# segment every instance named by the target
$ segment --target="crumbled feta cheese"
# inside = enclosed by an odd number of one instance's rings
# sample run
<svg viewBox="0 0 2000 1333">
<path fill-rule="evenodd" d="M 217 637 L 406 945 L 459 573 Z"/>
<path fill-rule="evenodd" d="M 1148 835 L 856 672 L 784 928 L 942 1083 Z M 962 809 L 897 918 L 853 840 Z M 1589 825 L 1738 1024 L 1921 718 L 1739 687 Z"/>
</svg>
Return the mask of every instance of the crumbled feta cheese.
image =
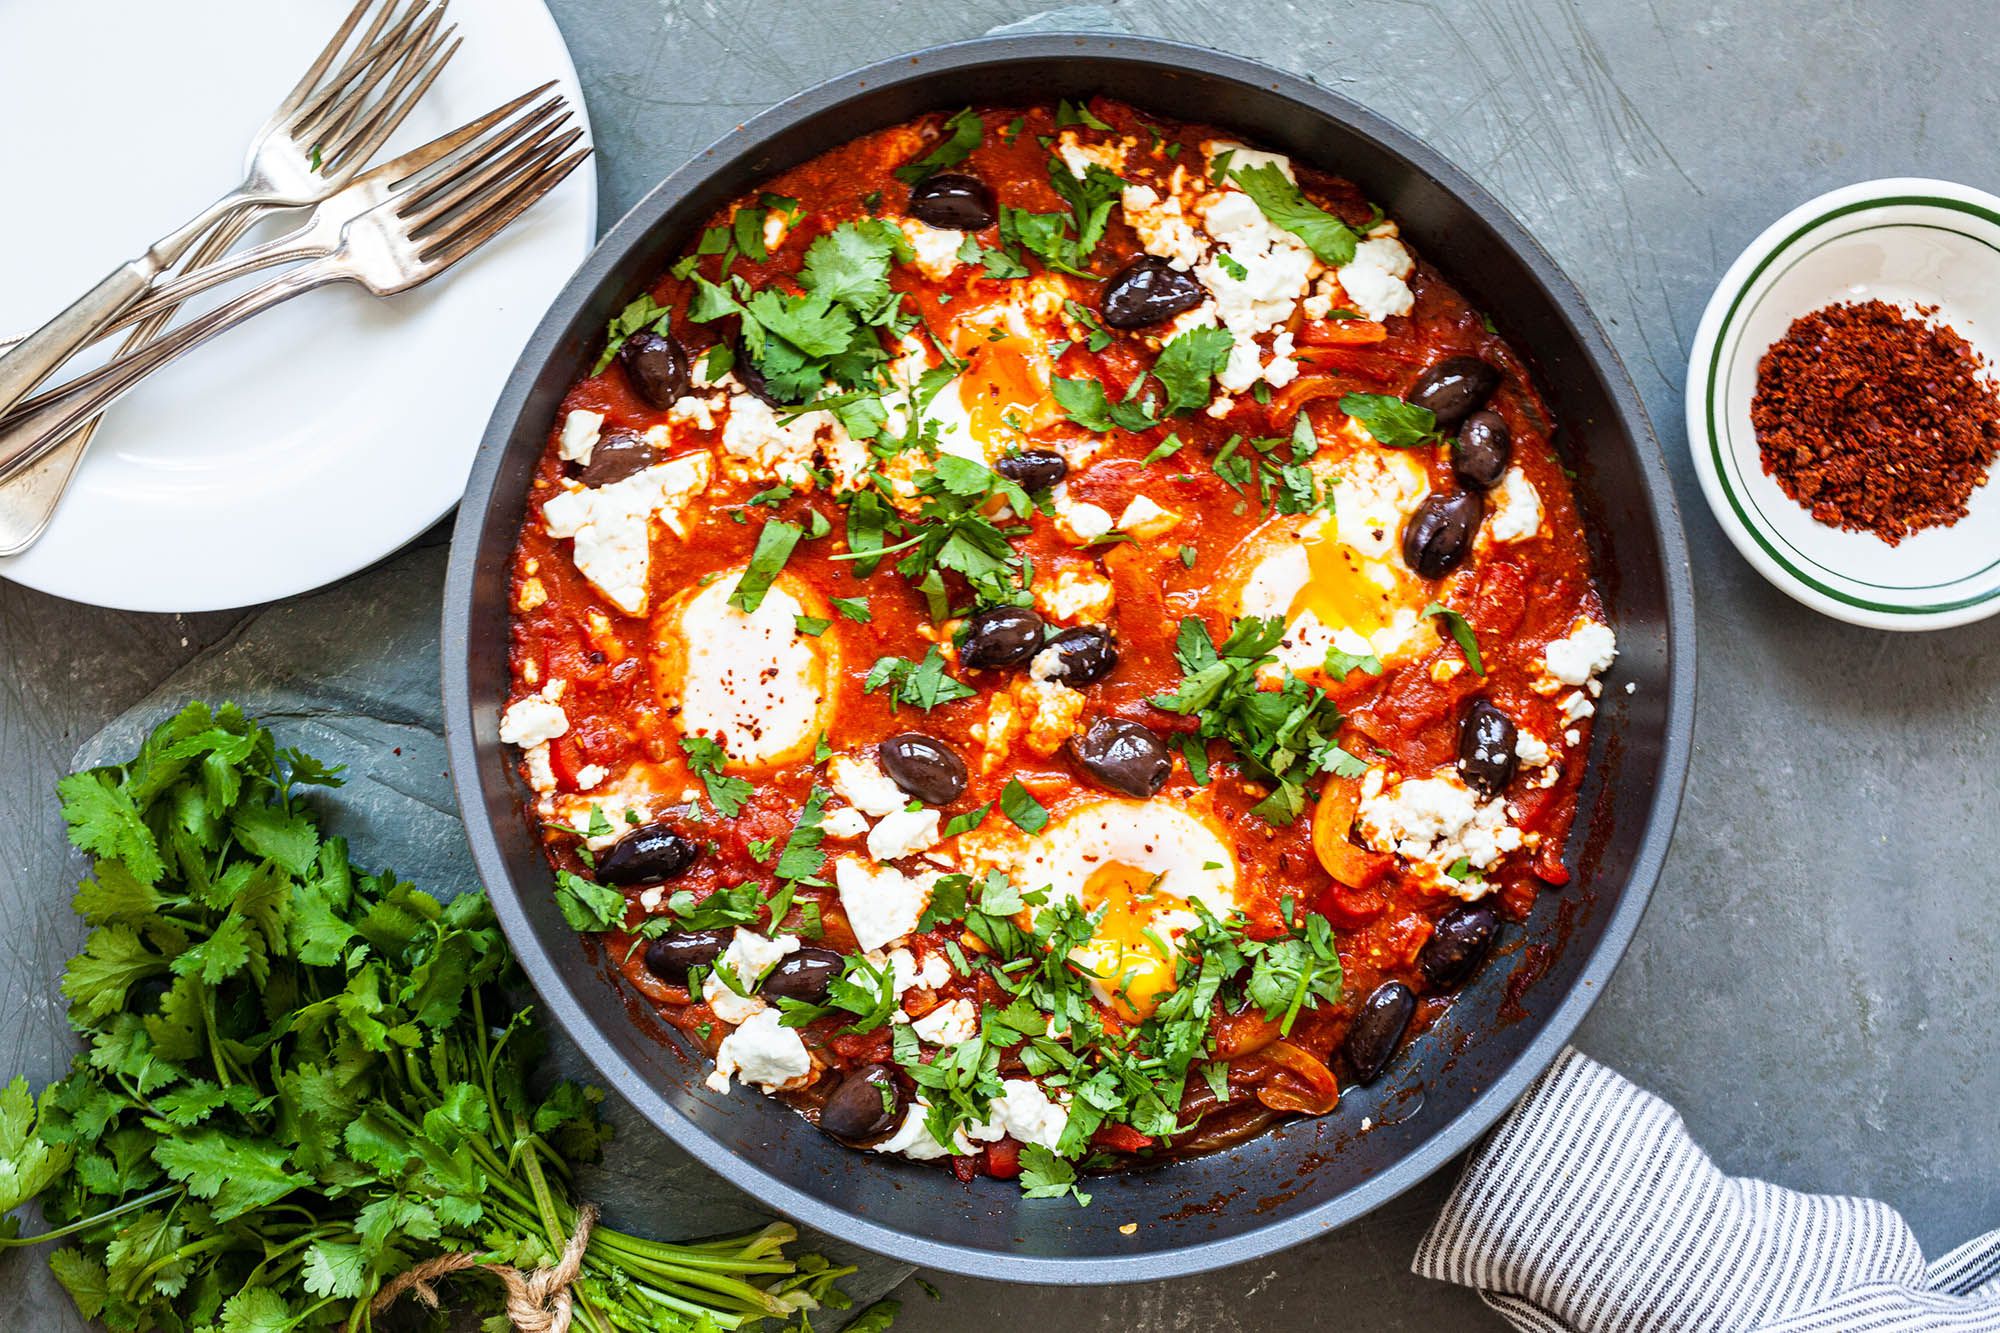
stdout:
<svg viewBox="0 0 2000 1333">
<path fill-rule="evenodd" d="M 552 765 L 550 748 L 546 743 L 538 743 L 527 748 L 524 756 L 531 788 L 538 792 L 553 792 L 557 785 Z"/>
<path fill-rule="evenodd" d="M 937 281 L 947 278 L 959 263 L 957 255 L 966 234 L 955 230 L 934 228 L 915 218 L 898 219 L 898 225 L 908 239 L 915 256 L 915 265 L 925 276 Z"/>
<path fill-rule="evenodd" d="M 977 1005 L 968 999 L 955 999 L 940 1005 L 912 1023 L 912 1030 L 921 1040 L 938 1046 L 953 1047 L 970 1040 L 978 1031 L 979 1016 Z"/>
<path fill-rule="evenodd" d="M 1098 505 L 1070 501 L 1065 493 L 1056 493 L 1053 497 L 1056 522 L 1059 530 L 1065 538 L 1073 543 L 1081 545 L 1105 536 L 1113 530 L 1114 522 L 1110 513 Z"/>
<path fill-rule="evenodd" d="M 536 695 L 517 700 L 507 708 L 500 721 L 499 738 L 502 743 L 529 747 L 545 743 L 566 734 L 569 729 L 569 722 L 562 708 L 545 695 Z"/>
<path fill-rule="evenodd" d="M 1406 248 L 1395 238 L 1380 236 L 1359 242 L 1352 260 L 1337 271 L 1339 283 L 1354 308 L 1371 320 L 1379 322 L 1389 317 L 1409 314 L 1413 308 L 1414 298 L 1405 280 L 1413 270 L 1413 262 Z"/>
<path fill-rule="evenodd" d="M 1114 141 L 1102 143 L 1082 143 L 1076 130 L 1070 129 L 1060 133 L 1056 147 L 1057 155 L 1072 174 L 1080 179 L 1086 176 L 1091 165 L 1097 165 L 1114 174 L 1121 174 L 1124 170 L 1129 144 L 1125 141 Z"/>
<path fill-rule="evenodd" d="M 1262 377 L 1266 383 L 1275 388 L 1281 388 L 1295 380 L 1300 373 L 1299 364 L 1294 358 L 1296 348 L 1294 334 L 1288 330 L 1281 330 L 1273 339 L 1271 347 L 1272 359 L 1263 366 Z"/>
<path fill-rule="evenodd" d="M 1217 317 L 1236 342 L 1216 382 L 1224 392 L 1243 393 L 1268 372 L 1255 341 L 1258 334 L 1283 325 L 1308 291 L 1316 260 L 1311 250 L 1290 233 L 1272 225 L 1247 194 L 1231 188 L 1219 194 L 1204 212 L 1205 228 L 1232 263 L 1226 268 L 1220 255 L 1198 266 L 1197 276 L 1213 295 Z M 1297 373 L 1288 356 L 1274 360 Z"/>
<path fill-rule="evenodd" d="M 1296 173 L 1289 158 L 1285 155 L 1252 148 L 1239 142 L 1223 139 L 1205 140 L 1202 147 L 1210 165 L 1211 176 L 1215 171 L 1214 160 L 1228 154 L 1227 170 L 1231 173 L 1266 165 L 1275 166 L 1286 179 L 1296 182 Z"/>
<path fill-rule="evenodd" d="M 605 418 L 603 413 L 579 409 L 570 411 L 566 416 L 560 433 L 558 453 L 563 460 L 587 465 L 598 441 Z"/>
<path fill-rule="evenodd" d="M 1059 648 L 1047 647 L 1037 653 L 1030 663 L 1029 675 L 1032 680 L 1040 682 L 1057 681 L 1063 672 L 1063 656 Z"/>
<path fill-rule="evenodd" d="M 576 778 L 576 784 L 579 791 L 589 791 L 600 785 L 609 776 L 609 770 L 602 765 L 588 764 L 579 769 Z"/>
<path fill-rule="evenodd" d="M 1573 748 L 1581 743 L 1581 735 L 1579 729 L 1571 728 L 1564 733 L 1565 742 Z"/>
<path fill-rule="evenodd" d="M 1514 754 L 1524 766 L 1531 768 L 1541 767 L 1549 763 L 1552 751 L 1544 740 L 1524 730 L 1518 730 Z"/>
<path fill-rule="evenodd" d="M 872 1146 L 871 1151 L 886 1153 L 898 1153 L 914 1160 L 932 1160 L 948 1155 L 951 1150 L 941 1145 L 931 1136 L 925 1123 L 925 1117 L 929 1109 L 928 1104 L 919 1097 L 911 1105 L 896 1132 L 882 1142 Z"/>
<path fill-rule="evenodd" d="M 1028 679 L 1016 679 L 1012 686 L 1012 694 L 1027 725 L 1025 734 L 1029 747 L 1038 755 L 1051 756 L 1073 733 L 1084 709 L 1086 698 L 1083 693 L 1059 682 L 1034 678 L 1032 668 Z"/>
<path fill-rule="evenodd" d="M 766 252 L 772 252 L 780 248 L 788 234 L 793 215 L 779 208 L 773 208 L 766 214 L 762 231 L 762 236 Z"/>
<path fill-rule="evenodd" d="M 694 424 L 705 430 L 713 429 L 715 424 L 713 410 L 715 404 L 709 399 L 689 393 L 679 398 L 668 409 L 669 418 L 677 422 Z"/>
<path fill-rule="evenodd" d="M 1608 626 L 1594 621 L 1584 621 L 1575 628 L 1568 637 L 1550 642 L 1544 650 L 1544 664 L 1549 675 L 1559 682 L 1574 686 L 1583 686 L 1591 677 L 1607 670 L 1616 657 L 1615 636 Z"/>
<path fill-rule="evenodd" d="M 892 969 L 894 994 L 899 998 L 907 991 L 916 988 L 935 990 L 951 979 L 952 971 L 949 961 L 942 953 L 934 951 L 927 954 L 922 964 L 918 964 L 913 953 L 908 948 L 896 948 L 881 959 L 870 958 L 879 967 L 884 961 Z"/>
<path fill-rule="evenodd" d="M 880 949 L 913 932 L 930 898 L 934 875 L 908 876 L 890 866 L 870 866 L 852 857 L 843 857 L 835 863 L 835 880 L 841 904 L 855 938 L 863 950 Z"/>
<path fill-rule="evenodd" d="M 1067 1106 L 1050 1098 L 1042 1086 L 1029 1079 L 1008 1079 L 1003 1082 L 1003 1094 L 994 1099 L 989 1108 L 988 1128 L 994 1128 L 1024 1144 L 1039 1144 L 1053 1149 L 1060 1140 L 1069 1120 Z"/>
<path fill-rule="evenodd" d="M 1595 714 L 1595 705 L 1583 691 L 1571 691 L 1558 701 L 1559 712 L 1564 722 L 1575 722 Z"/>
<path fill-rule="evenodd" d="M 678 536 L 685 536 L 682 511 L 709 483 L 711 464 L 707 453 L 679 456 L 606 486 L 568 490 L 544 503 L 542 514 L 549 535 L 558 539 L 573 539 L 572 559 L 578 569 L 618 608 L 634 616 L 646 610 L 650 561 L 650 520 L 656 516 Z"/>
<path fill-rule="evenodd" d="M 1117 529 L 1142 539 L 1152 539 L 1170 531 L 1181 522 L 1181 517 L 1178 513 L 1164 508 L 1145 495 L 1135 495 L 1117 521 Z"/>
<path fill-rule="evenodd" d="M 1088 570 L 1064 569 L 1050 582 L 1038 582 L 1034 589 L 1035 600 L 1044 615 L 1059 622 L 1102 621 L 1107 617 L 1115 598 L 1114 586 L 1109 579 Z"/>
<path fill-rule="evenodd" d="M 838 421 L 826 412 L 805 413 L 789 421 L 781 421 L 776 411 L 761 399 L 747 392 L 735 392 L 729 397 L 728 415 L 723 426 L 721 441 L 727 456 L 746 461 L 753 476 L 800 484 L 809 479 L 810 469 L 822 435 L 839 431 Z"/>
<path fill-rule="evenodd" d="M 740 1025 L 765 1008 L 765 1001 L 755 994 L 739 995 L 715 972 L 711 971 L 703 980 L 702 997 L 718 1020 L 733 1025 Z"/>
<path fill-rule="evenodd" d="M 1518 465 L 1508 469 L 1490 498 L 1492 503 L 1491 518 L 1485 529 L 1496 542 L 1515 542 L 1535 536 L 1542 527 L 1543 509 L 1538 492 Z"/>
<path fill-rule="evenodd" d="M 1636 694 L 1637 682 L 1634 680 L 1626 683 L 1624 687 L 1624 692 L 1629 695 Z"/>
<path fill-rule="evenodd" d="M 1379 767 L 1364 779 L 1357 824 L 1367 844 L 1376 850 L 1394 852 L 1438 876 L 1461 859 L 1479 871 L 1488 869 L 1507 853 L 1522 847 L 1522 833 L 1507 822 L 1507 811 L 1502 800 L 1480 800 L 1453 772 L 1444 769 L 1435 777 L 1389 783 Z"/>
<path fill-rule="evenodd" d="M 901 809 L 884 816 L 868 835 L 867 846 L 870 855 L 879 861 L 888 861 L 911 855 L 934 846 L 939 839 L 940 815 L 935 809 L 911 810 Z"/>
<path fill-rule="evenodd" d="M 777 1011 L 766 1009 L 754 1014 L 722 1040 L 716 1054 L 716 1073 L 726 1082 L 731 1075 L 770 1091 L 802 1086 L 812 1071 L 811 1057 L 797 1031 L 782 1026 Z"/>
<path fill-rule="evenodd" d="M 840 840 L 851 840 L 866 835 L 869 830 L 868 821 L 860 810 L 852 807 L 843 807 L 824 814 L 821 827 L 825 836 Z"/>
<path fill-rule="evenodd" d="M 1189 270 L 1199 263 L 1207 249 L 1206 243 L 1186 217 L 1180 199 L 1171 197 L 1164 199 L 1150 186 L 1129 184 L 1121 193 L 1121 206 L 1126 222 L 1134 229 L 1147 253 L 1165 259 L 1176 269 Z"/>
<path fill-rule="evenodd" d="M 881 768 L 874 758 L 840 754 L 830 758 L 828 769 L 829 780 L 834 792 L 864 814 L 878 818 L 903 809 L 910 799 Z"/>
</svg>

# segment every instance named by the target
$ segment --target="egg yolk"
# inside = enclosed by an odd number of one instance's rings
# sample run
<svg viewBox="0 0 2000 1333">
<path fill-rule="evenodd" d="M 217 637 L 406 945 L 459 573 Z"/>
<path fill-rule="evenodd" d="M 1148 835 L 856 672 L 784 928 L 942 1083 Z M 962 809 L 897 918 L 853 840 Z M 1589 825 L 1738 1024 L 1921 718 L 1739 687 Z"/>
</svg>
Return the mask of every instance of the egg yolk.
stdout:
<svg viewBox="0 0 2000 1333">
<path fill-rule="evenodd" d="M 1140 1022 L 1153 1013 L 1163 996 L 1175 988 L 1176 957 L 1168 937 L 1156 922 L 1163 903 L 1179 901 L 1155 892 L 1159 875 L 1116 862 L 1099 867 L 1085 882 L 1081 896 L 1083 907 L 1094 915 L 1103 911 L 1091 940 L 1071 950 L 1071 960 L 1091 975 L 1100 997 L 1122 1020 Z"/>
<path fill-rule="evenodd" d="M 1349 629 L 1366 637 L 1390 626 L 1398 608 L 1410 602 L 1404 588 L 1406 580 L 1388 563 L 1365 556 L 1340 539 L 1333 524 L 1328 523 L 1305 542 L 1309 575 L 1289 606 L 1288 622 L 1309 611 L 1328 629 Z"/>
<path fill-rule="evenodd" d="M 955 352 L 968 362 L 952 386 L 959 395 L 973 438 L 990 448 L 1000 447 L 1035 426 L 1045 424 L 1038 419 L 1047 408 L 1047 387 L 1040 350 L 1003 320 L 971 320 L 955 329 Z"/>
</svg>

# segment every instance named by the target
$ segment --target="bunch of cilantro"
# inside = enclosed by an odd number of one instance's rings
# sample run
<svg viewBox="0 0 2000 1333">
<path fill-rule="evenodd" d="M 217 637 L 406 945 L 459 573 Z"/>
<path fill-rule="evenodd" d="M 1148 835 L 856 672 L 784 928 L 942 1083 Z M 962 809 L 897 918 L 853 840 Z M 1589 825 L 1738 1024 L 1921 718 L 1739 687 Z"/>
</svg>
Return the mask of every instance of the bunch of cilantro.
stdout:
<svg viewBox="0 0 2000 1333">
<path fill-rule="evenodd" d="M 527 1269 L 553 1262 L 578 1220 L 568 1189 L 571 1161 L 594 1155 L 610 1134 L 595 1112 L 602 1092 L 564 1081 L 541 1093 L 530 1085 L 540 1046 L 533 1012 L 508 998 L 519 981 L 484 894 L 473 891 L 444 902 L 391 876 L 357 873 L 341 839 L 324 835 L 301 789 L 339 785 L 337 773 L 290 749 L 234 707 L 194 703 L 154 732 L 129 764 L 72 774 L 58 787 L 74 844 L 95 858 L 74 905 L 94 929 L 62 979 L 72 1025 L 87 1041 L 70 1074 L 34 1099 L 19 1077 L 0 1092 L 0 1214 L 37 1199 L 50 1230 L 23 1238 L 18 1217 L 0 1220 L 0 1247 L 62 1241 L 49 1263 L 83 1314 L 122 1332 L 253 1333 L 373 1328 L 370 1300 L 392 1276 L 437 1253 L 457 1251 Z M 746 1237 L 679 1247 L 596 1228 L 576 1287 L 575 1327 L 586 1331 L 730 1329 L 844 1300 L 824 1259 L 783 1255 L 794 1229 L 781 1223 Z M 471 1278 L 456 1293 L 497 1305 L 498 1284 Z"/>
</svg>

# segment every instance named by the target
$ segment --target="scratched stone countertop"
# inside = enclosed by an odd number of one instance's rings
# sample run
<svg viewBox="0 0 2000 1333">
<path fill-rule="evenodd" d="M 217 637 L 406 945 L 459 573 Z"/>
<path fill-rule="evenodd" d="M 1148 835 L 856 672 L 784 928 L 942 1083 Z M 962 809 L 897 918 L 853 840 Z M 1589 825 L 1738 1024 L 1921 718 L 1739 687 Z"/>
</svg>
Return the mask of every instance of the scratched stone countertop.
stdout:
<svg viewBox="0 0 2000 1333">
<path fill-rule="evenodd" d="M 1580 1046 L 1672 1100 L 1723 1167 L 1804 1189 L 1879 1196 L 1902 1210 L 1933 1255 L 2000 1220 L 2000 1029 L 1989 974 L 2000 944 L 1991 867 L 2000 862 L 2000 622 L 1904 637 L 1838 625 L 1785 600 L 1737 558 L 1706 511 L 1687 461 L 1680 399 L 1689 336 L 1719 272 L 1766 223 L 1813 193 L 1870 176 L 1931 174 L 1993 189 L 2000 174 L 1991 60 L 2000 14 L 1984 0 L 1944 3 L 1628 0 L 1123 0 L 1058 12 L 1066 25 L 1165 36 L 1231 50 L 1313 77 L 1413 129 L 1483 182 L 1529 226 L 1575 279 L 1610 332 L 1651 410 L 1688 525 L 1699 611 L 1700 710 L 1689 793 L 1660 888 L 1626 960 L 1580 1034 Z M 881 0 L 552 0 L 590 98 L 607 226 L 670 169 L 737 122 L 790 93 L 871 59 L 978 34 L 1046 12 L 1048 0 L 969 0 L 925 7 Z M 71 875 L 50 786 L 83 742 L 207 649 L 239 639 L 251 612 L 163 618 L 91 610 L 0 583 L 0 898 L 45 906 L 0 923 L 0 999 L 11 1012 L 0 1067 L 42 1079 L 67 1058 L 54 996 L 54 970 L 81 934 L 62 908 Z M 1450 1168 L 1359 1224 L 1268 1261 L 1191 1279 L 1111 1289 L 1011 1288 L 930 1274 L 940 1300 L 909 1284 L 901 1329 L 922 1333 L 991 1321 L 1063 1329 L 1263 1329 L 1331 1319 L 1381 1330 L 1498 1327 L 1472 1296 L 1411 1277 L 1409 1256 L 1455 1173 Z M 0 1310 L 13 1328 L 59 1327 L 18 1262 L 0 1266 Z M 400 555 L 389 577 L 436 581 L 434 552 Z"/>
</svg>

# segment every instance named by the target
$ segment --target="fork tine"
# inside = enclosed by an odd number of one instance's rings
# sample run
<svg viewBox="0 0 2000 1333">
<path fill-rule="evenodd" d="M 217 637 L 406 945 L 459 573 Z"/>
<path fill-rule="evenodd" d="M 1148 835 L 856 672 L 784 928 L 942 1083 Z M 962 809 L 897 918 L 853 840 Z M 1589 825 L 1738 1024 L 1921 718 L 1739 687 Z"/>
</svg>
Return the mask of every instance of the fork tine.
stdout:
<svg viewBox="0 0 2000 1333">
<path fill-rule="evenodd" d="M 432 244 L 419 254 L 428 267 L 427 277 L 434 276 L 454 264 L 502 230 L 523 212 L 551 191 L 594 151 L 586 147 L 544 168 L 496 203 L 476 214 L 462 214 L 448 225 L 445 233 L 433 239 Z"/>
<path fill-rule="evenodd" d="M 387 14 L 392 11 L 399 0 L 357 0 L 344 21 L 273 114 L 273 123 L 280 122 L 291 115 L 315 89 L 342 49 L 365 13 L 379 4 L 383 5 L 359 44 L 365 46 L 374 38 Z"/>
<path fill-rule="evenodd" d="M 387 0 L 386 6 L 370 29 L 332 76 L 325 78 L 296 109 L 291 123 L 297 125 L 319 112 L 365 69 L 405 43 L 409 25 L 421 15 L 428 0 Z"/>
<path fill-rule="evenodd" d="M 532 177 L 582 137 L 581 127 L 571 127 L 563 134 L 561 123 L 547 127 L 491 163 L 485 164 L 475 175 L 460 183 L 449 198 L 425 209 L 420 216 L 401 215 L 406 233 L 413 241 L 426 241 L 433 233 L 457 224 L 451 220 L 459 215 L 476 214 L 492 205 L 494 200 L 515 188 L 521 180 Z"/>
<path fill-rule="evenodd" d="M 394 72 L 416 58 L 430 39 L 444 16 L 440 6 L 421 12 L 412 10 L 412 18 L 419 19 L 412 27 L 401 33 L 400 39 L 356 72 L 347 84 L 331 92 L 332 100 L 316 109 L 297 126 L 293 133 L 302 142 L 327 143 L 344 134 L 347 128 L 369 103 L 377 88 Z"/>
<path fill-rule="evenodd" d="M 457 160 L 429 174 L 399 201 L 396 210 L 406 234 L 417 235 L 440 216 L 459 207 L 480 194 L 489 183 L 514 171 L 521 160 L 539 150 L 570 118 L 566 102 L 552 107 L 546 106 L 496 133 L 489 142 L 460 154 Z"/>
<path fill-rule="evenodd" d="M 454 37 L 455 27 L 444 30 L 421 58 L 407 65 L 378 100 L 375 109 L 336 146 L 332 156 L 358 165 L 366 163 L 409 114 L 462 45 L 462 40 Z"/>
<path fill-rule="evenodd" d="M 441 169 L 495 125 L 553 85 L 552 81 L 519 96 L 472 121 L 368 171 L 368 178 L 389 182 L 393 186 L 399 186 L 434 167 Z"/>
</svg>

